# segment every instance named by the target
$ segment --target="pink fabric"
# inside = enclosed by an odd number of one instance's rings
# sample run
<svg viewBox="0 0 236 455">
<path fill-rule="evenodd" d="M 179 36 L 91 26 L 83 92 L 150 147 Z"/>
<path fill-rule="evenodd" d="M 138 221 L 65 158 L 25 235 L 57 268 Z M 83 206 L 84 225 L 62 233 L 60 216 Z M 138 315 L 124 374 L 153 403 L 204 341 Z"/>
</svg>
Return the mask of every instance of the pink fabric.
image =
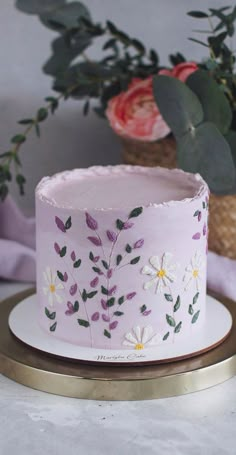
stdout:
<svg viewBox="0 0 236 455">
<path fill-rule="evenodd" d="M 23 281 L 35 281 L 36 273 L 35 246 L 35 220 L 32 218 L 27 218 L 23 215 L 14 202 L 11 197 L 8 197 L 4 203 L 0 203 L 0 278 Z"/>
<path fill-rule="evenodd" d="M 35 232 L 35 220 L 32 218 L 27 218 L 23 215 L 10 196 L 4 203 L 0 203 L 0 278 L 23 281 L 30 281 L 34 282 L 36 278 Z M 208 288 L 228 297 L 236 300 L 236 261 L 218 255 L 209 251 L 208 258 Z"/>
</svg>

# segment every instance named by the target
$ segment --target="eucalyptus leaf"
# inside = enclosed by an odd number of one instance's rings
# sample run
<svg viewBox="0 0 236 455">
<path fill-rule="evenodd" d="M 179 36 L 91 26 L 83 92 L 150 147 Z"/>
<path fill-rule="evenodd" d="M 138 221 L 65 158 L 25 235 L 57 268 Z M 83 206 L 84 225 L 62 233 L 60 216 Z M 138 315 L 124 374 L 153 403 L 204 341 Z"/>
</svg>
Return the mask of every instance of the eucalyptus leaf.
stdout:
<svg viewBox="0 0 236 455">
<path fill-rule="evenodd" d="M 64 4 L 66 0 L 17 0 L 16 3 L 16 8 L 25 13 L 34 15 L 44 14 L 42 13 L 50 12 Z"/>
<path fill-rule="evenodd" d="M 164 119 L 170 127 L 175 136 L 181 137 L 195 126 L 202 122 L 204 116 L 202 107 L 198 98 L 185 84 L 175 78 L 162 75 L 154 76 L 153 81 L 153 85 L 154 97 L 158 107 Z"/>
<path fill-rule="evenodd" d="M 189 172 L 198 173 L 206 180 L 212 192 L 219 193 L 224 193 L 228 191 L 233 187 L 235 180 L 235 169 L 229 145 L 214 124 L 206 122 L 193 129 L 181 138 L 177 138 L 177 157 L 179 166 L 184 170 Z"/>
<path fill-rule="evenodd" d="M 52 55 L 43 66 L 43 70 L 45 74 L 48 74 L 53 76 L 57 76 L 64 73 L 70 64 L 74 59 L 77 56 L 87 48 L 90 44 L 90 40 L 87 38 L 81 39 L 75 46 L 71 47 L 67 46 L 63 38 L 59 37 L 52 42 Z"/>
<path fill-rule="evenodd" d="M 86 6 L 80 2 L 76 1 L 68 3 L 63 2 L 57 9 L 53 10 L 49 10 L 45 12 L 41 13 L 40 18 L 41 21 L 44 25 L 53 30 L 58 30 L 54 23 L 62 24 L 65 28 L 69 29 L 73 28 L 78 27 L 78 22 L 81 17 L 88 19 L 91 19 L 90 13 Z"/>
<path fill-rule="evenodd" d="M 196 94 L 200 101 L 203 108 L 204 114 L 204 120 L 209 121 L 215 124 L 218 129 L 224 134 L 228 133 L 232 120 L 232 113 L 230 105 L 226 97 L 215 80 L 204 70 L 198 70 L 190 75 L 186 82 L 192 91 Z"/>
</svg>

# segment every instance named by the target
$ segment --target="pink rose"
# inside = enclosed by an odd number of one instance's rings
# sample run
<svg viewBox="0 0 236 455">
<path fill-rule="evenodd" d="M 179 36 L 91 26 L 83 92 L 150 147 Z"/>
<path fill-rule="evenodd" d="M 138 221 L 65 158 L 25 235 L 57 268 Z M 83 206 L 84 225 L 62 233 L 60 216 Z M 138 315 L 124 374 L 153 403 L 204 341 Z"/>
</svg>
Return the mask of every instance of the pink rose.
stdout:
<svg viewBox="0 0 236 455">
<path fill-rule="evenodd" d="M 127 91 L 121 93 L 110 100 L 107 107 L 106 114 L 112 128 L 118 135 L 143 141 L 153 141 L 165 137 L 170 131 L 170 129 L 163 119 L 157 107 L 153 96 L 152 83 L 152 77 L 143 80 L 135 78 L 132 81 Z"/>
<path fill-rule="evenodd" d="M 182 62 L 184 63 L 177 64 L 172 70 L 168 69 L 164 69 L 159 71 L 158 75 L 165 75 L 174 77 L 180 80 L 180 81 L 185 82 L 186 80 L 190 75 L 191 74 L 197 70 L 198 70 L 198 66 L 193 62 Z"/>
</svg>

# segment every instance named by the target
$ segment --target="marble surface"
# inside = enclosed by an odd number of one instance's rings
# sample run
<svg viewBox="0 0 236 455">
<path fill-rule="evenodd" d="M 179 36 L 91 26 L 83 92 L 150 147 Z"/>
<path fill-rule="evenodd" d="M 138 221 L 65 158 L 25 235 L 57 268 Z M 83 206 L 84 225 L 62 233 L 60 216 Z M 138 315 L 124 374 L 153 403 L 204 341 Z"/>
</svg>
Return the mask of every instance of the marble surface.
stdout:
<svg viewBox="0 0 236 455">
<path fill-rule="evenodd" d="M 76 454 L 85 455 L 120 454 L 124 455 L 149 453 L 148 455 L 163 455 L 172 453 L 174 455 L 235 455 L 236 397 L 236 378 L 207 390 L 183 396 L 158 400 L 138 402 L 104 402 L 80 400 L 61 397 L 51 395 L 24 387 L 0 375 L 0 454 L 35 455 L 49 454 L 53 455 Z M 22 284 L 0 282 L 0 300 L 32 285 Z"/>
</svg>

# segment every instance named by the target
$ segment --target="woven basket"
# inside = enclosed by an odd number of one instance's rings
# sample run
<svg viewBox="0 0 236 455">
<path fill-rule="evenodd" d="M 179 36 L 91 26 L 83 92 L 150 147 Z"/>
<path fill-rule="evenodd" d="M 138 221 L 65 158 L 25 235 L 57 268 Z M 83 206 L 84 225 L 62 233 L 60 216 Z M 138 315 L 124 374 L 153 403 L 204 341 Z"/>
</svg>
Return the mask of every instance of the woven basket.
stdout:
<svg viewBox="0 0 236 455">
<path fill-rule="evenodd" d="M 222 196 L 210 195 L 209 237 L 209 249 L 221 255 L 236 259 L 236 196 L 232 195 Z M 122 138 L 123 150 L 123 162 L 127 164 L 147 166 L 160 166 L 170 168 L 176 168 L 176 144 L 173 138 L 170 136 L 159 141 L 150 143 L 125 139 Z"/>
</svg>

